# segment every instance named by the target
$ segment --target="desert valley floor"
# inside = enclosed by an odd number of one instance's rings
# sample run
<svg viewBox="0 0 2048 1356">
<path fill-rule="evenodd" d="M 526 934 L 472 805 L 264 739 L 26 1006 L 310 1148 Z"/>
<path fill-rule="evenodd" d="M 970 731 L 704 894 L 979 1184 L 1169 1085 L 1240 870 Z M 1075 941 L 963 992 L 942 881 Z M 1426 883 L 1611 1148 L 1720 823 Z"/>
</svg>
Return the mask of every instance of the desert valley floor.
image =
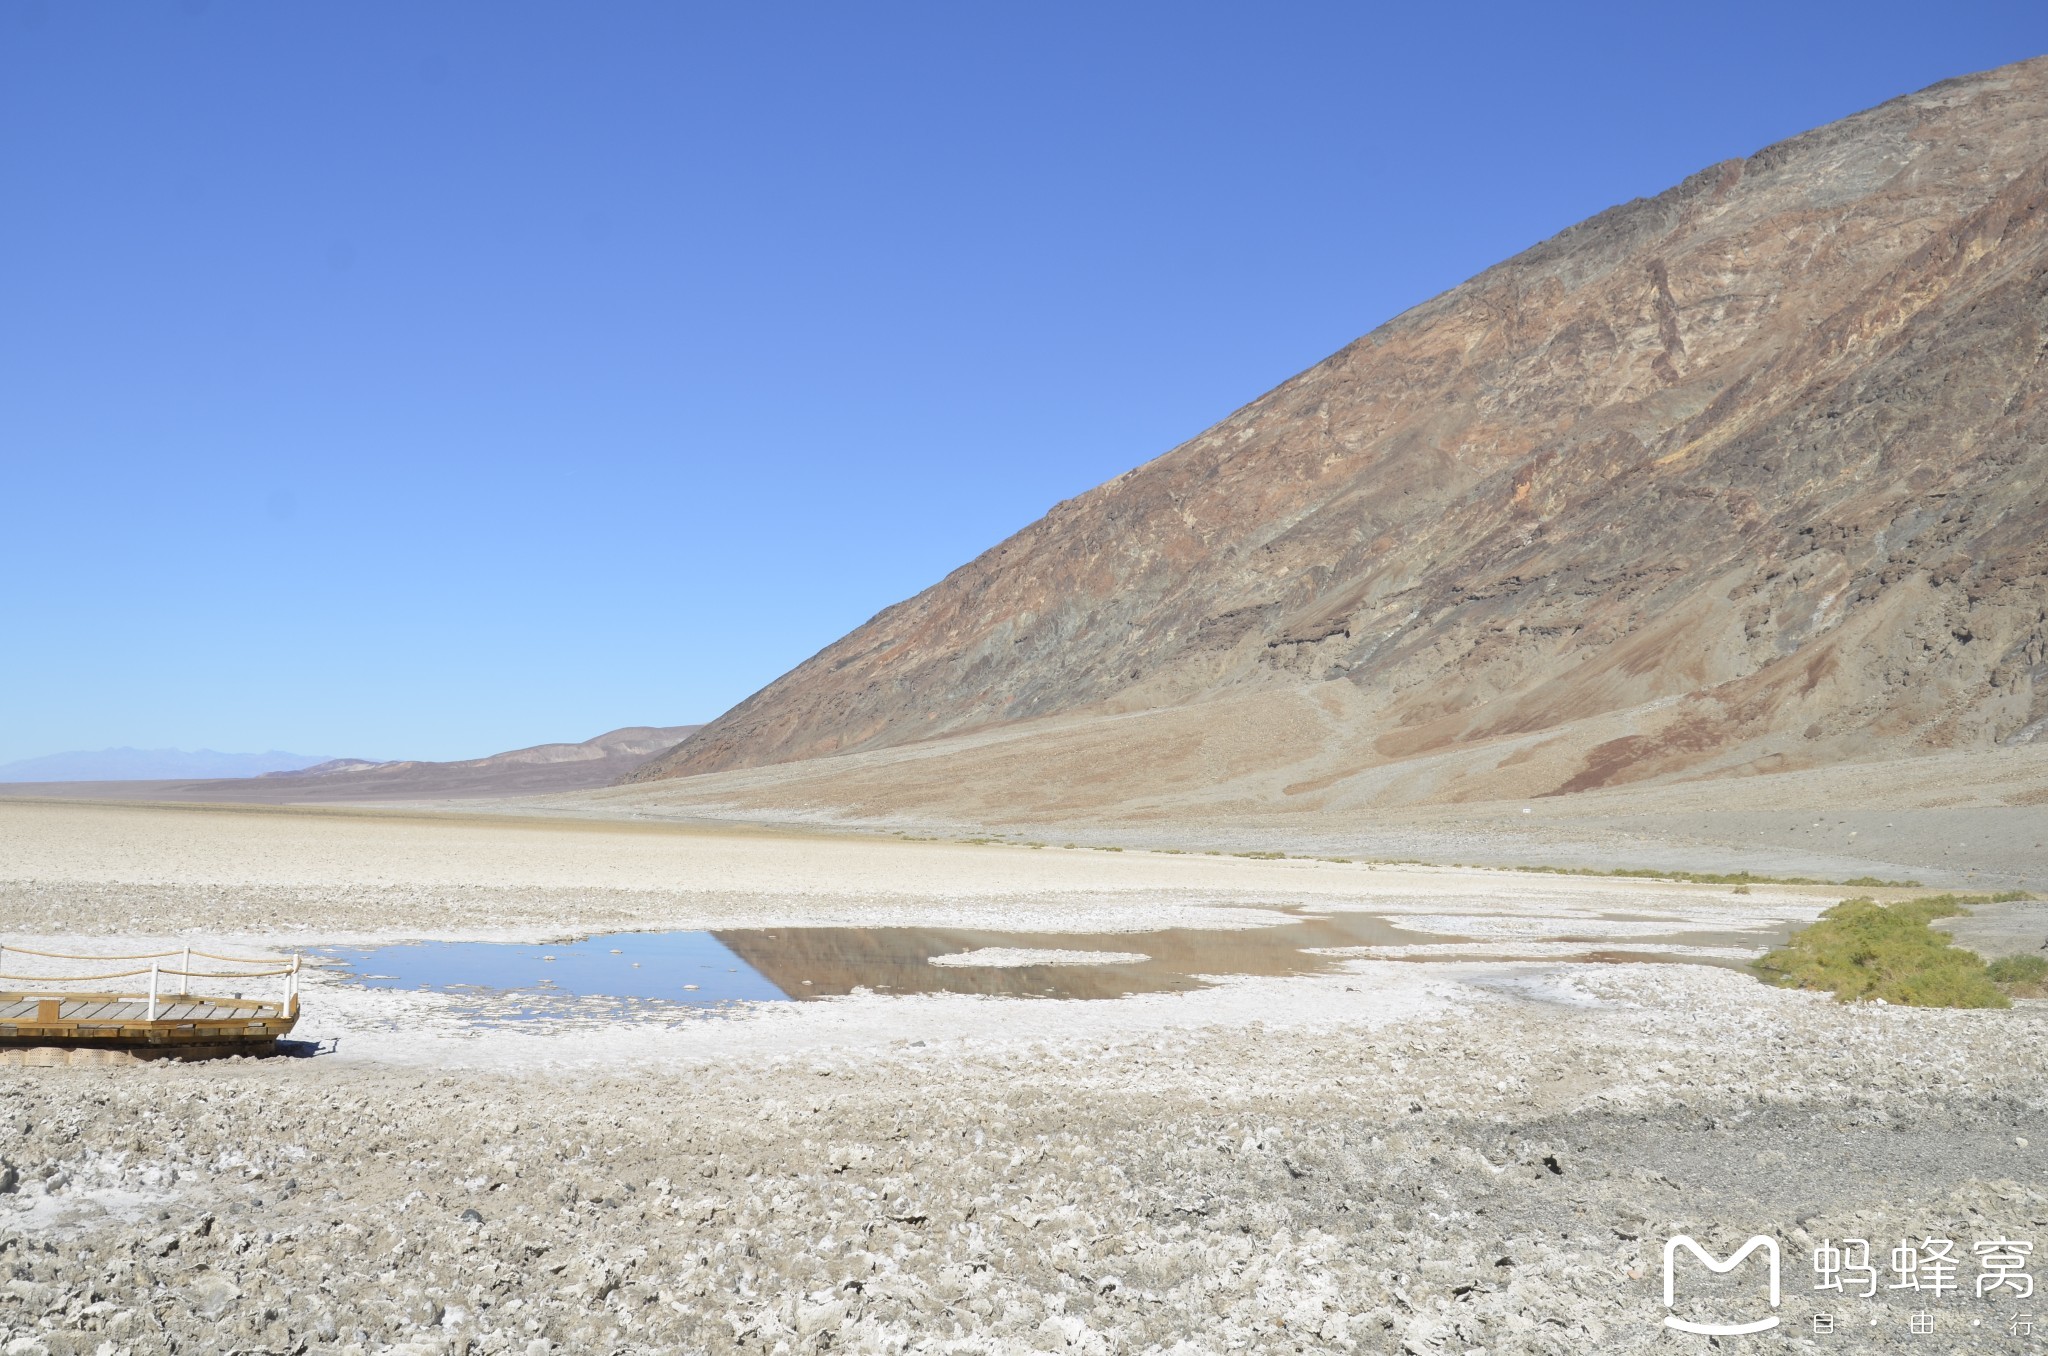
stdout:
<svg viewBox="0 0 2048 1356">
<path fill-rule="evenodd" d="M 478 813 L 127 805 L 0 800 L 0 942 L 78 953 L 204 943 L 266 953 L 435 939 L 547 942 L 620 931 L 897 926 L 1057 934 L 1265 928 L 1340 909 L 1455 942 L 1349 948 L 1309 974 L 1219 976 L 1205 987 L 1098 1000 L 872 993 L 714 1010 L 590 1007 L 538 1022 L 450 992 L 362 987 L 326 965 L 307 971 L 301 1058 L 0 1070 L 0 1350 L 40 1352 L 1177 1351 L 1572 1352 L 1707 1349 L 1662 1329 L 1661 1245 L 1684 1231 L 1723 1254 L 1752 1233 L 1778 1238 L 1787 1258 L 1782 1324 L 1745 1350 L 2030 1351 L 2008 1297 L 1816 1294 L 1808 1258 L 1819 1239 L 2007 1239 L 2048 1241 L 2048 1003 L 1972 1012 L 1853 1006 L 1761 985 L 1738 962 L 1853 890 L 1815 886 L 1730 886 L 1367 861 L 909 839 L 885 834 Z M 2015 905 L 1983 925 L 2048 939 L 2038 906 Z M 1918 878 L 1961 884 L 1967 870 L 1934 859 Z M 1932 1338 L 1907 1329 L 1922 1308 L 1940 1324 Z"/>
</svg>

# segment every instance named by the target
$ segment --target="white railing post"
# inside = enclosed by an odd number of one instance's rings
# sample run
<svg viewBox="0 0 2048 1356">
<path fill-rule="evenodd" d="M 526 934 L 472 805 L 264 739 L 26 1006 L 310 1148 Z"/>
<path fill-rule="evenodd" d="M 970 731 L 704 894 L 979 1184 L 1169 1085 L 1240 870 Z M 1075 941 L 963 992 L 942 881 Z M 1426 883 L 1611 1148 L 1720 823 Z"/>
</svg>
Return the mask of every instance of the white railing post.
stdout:
<svg viewBox="0 0 2048 1356">
<path fill-rule="evenodd" d="M 159 985 L 159 972 L 160 962 L 153 960 L 151 968 L 147 1015 L 147 1020 L 152 1022 L 157 1021 Z"/>
<path fill-rule="evenodd" d="M 189 944 L 184 947 L 180 990 L 181 996 L 189 996 L 191 949 Z"/>
<path fill-rule="evenodd" d="M 291 959 L 288 981 L 289 987 L 289 1009 L 296 1009 L 298 1000 L 300 957 L 298 953 L 294 952 Z"/>
</svg>

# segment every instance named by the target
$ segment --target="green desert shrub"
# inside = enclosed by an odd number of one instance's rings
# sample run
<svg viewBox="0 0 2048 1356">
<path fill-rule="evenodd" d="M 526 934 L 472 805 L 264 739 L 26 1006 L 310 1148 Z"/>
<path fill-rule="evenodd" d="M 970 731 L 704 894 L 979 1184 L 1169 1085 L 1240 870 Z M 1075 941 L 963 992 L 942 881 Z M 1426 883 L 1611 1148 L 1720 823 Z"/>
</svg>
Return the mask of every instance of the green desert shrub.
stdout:
<svg viewBox="0 0 2048 1356">
<path fill-rule="evenodd" d="M 1928 925 L 1936 919 L 1966 913 L 1969 905 L 1990 902 L 1992 897 L 1941 895 L 1881 905 L 1868 898 L 1847 899 L 1826 911 L 1816 923 L 1792 935 L 1786 946 L 1771 952 L 1755 964 L 1767 979 L 1782 986 L 1832 991 L 1840 1001 L 1882 999 L 1890 1003 L 1918 1006 L 1993 1008 L 2010 1006 L 1980 956 L 1954 945 L 1951 938 Z"/>
<path fill-rule="evenodd" d="M 2010 955 L 1991 962 L 1986 970 L 1994 981 L 2003 984 L 2035 984 L 2048 977 L 2048 959 L 2033 955 Z"/>
<path fill-rule="evenodd" d="M 2008 992 L 2021 997 L 2048 997 L 2048 959 L 2037 955 L 2010 955 L 1992 961 L 1987 968 L 1988 976 Z"/>
</svg>

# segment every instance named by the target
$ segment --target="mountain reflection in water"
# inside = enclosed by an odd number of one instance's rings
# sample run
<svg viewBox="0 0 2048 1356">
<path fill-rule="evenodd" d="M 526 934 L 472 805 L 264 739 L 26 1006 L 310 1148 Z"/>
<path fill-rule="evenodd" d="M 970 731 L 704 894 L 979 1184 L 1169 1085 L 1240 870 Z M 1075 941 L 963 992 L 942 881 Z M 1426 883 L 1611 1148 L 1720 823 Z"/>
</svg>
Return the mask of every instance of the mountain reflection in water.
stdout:
<svg viewBox="0 0 2048 1356">
<path fill-rule="evenodd" d="M 314 953 L 370 988 L 521 994 L 547 1001 L 588 997 L 704 1005 L 832 997 L 862 989 L 897 994 L 941 992 L 1006 996 L 1093 999 L 1203 987 L 1205 975 L 1288 975 L 1332 970 L 1339 961 L 1306 954 L 1304 948 L 1428 942 L 1441 938 L 1395 927 L 1376 915 L 1351 912 L 1311 918 L 1291 911 L 1285 924 L 1246 928 L 1178 928 L 1135 933 L 1056 933 L 913 927 L 808 927 L 601 934 L 559 943 L 423 942 L 367 947 L 326 947 Z M 1039 964 L 1000 967 L 932 965 L 930 959 L 984 948 L 1145 954 L 1148 960 L 1093 964 Z"/>
<path fill-rule="evenodd" d="M 366 948 L 328 947 L 314 953 L 368 987 L 519 995 L 536 1003 L 535 1017 L 569 999 L 592 998 L 698 1006 L 823 998 L 865 990 L 890 994 L 952 993 L 1039 998 L 1099 999 L 1206 988 L 1209 977 L 1297 975 L 1335 971 L 1345 959 L 1312 953 L 1319 949 L 1460 942 L 1466 938 L 1402 929 L 1376 914 L 1348 911 L 1313 915 L 1287 908 L 1281 924 L 1236 928 L 1170 928 L 1143 932 L 1057 933 L 918 927 L 799 927 L 602 934 L 560 943 L 420 942 Z M 1098 964 L 934 965 L 932 959 L 986 949 L 1115 953 L 1122 958 Z M 1672 960 L 1680 957 L 1635 951 L 1613 937 L 1584 936 L 1583 961 Z M 1761 946 L 1762 935 L 1695 932 L 1632 939 L 1699 946 Z"/>
<path fill-rule="evenodd" d="M 1247 975 L 1280 976 L 1330 971 L 1342 962 L 1306 953 L 1308 948 L 1417 944 L 1447 939 L 1396 927 L 1376 915 L 1351 912 L 1311 917 L 1289 911 L 1290 923 L 1244 928 L 1176 928 L 1144 932 L 1056 933 L 908 927 L 722 930 L 712 935 L 784 992 L 800 998 L 845 995 L 860 987 L 887 993 L 961 993 L 1003 996 L 1096 999 L 1206 987 L 1202 976 Z M 990 967 L 932 965 L 931 958 L 986 948 L 1144 954 L 1147 961 Z"/>
</svg>

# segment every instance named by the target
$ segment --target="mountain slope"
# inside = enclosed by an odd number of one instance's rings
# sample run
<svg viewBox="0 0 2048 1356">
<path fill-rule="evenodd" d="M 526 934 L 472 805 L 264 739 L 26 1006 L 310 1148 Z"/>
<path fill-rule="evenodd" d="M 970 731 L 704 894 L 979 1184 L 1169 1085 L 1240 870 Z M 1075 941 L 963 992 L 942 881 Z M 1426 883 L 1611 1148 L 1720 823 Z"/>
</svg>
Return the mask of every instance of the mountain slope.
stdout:
<svg viewBox="0 0 2048 1356">
<path fill-rule="evenodd" d="M 1202 779 L 1307 761 L 1318 771 L 1283 788 L 1316 793 L 1379 767 L 1436 759 L 1424 799 L 1567 792 L 1672 776 L 1767 770 L 2030 740 L 2048 725 L 2048 367 L 2048 59 L 1939 85 L 1694 177 L 1663 195 L 1607 211 L 1385 325 L 1181 447 L 1062 506 L 917 597 L 888 610 L 633 774 L 644 781 L 881 749 L 1049 718 L 1083 763 L 1152 723 L 1164 737 L 1233 744 L 1233 771 L 1154 749 L 1160 778 Z"/>
</svg>

